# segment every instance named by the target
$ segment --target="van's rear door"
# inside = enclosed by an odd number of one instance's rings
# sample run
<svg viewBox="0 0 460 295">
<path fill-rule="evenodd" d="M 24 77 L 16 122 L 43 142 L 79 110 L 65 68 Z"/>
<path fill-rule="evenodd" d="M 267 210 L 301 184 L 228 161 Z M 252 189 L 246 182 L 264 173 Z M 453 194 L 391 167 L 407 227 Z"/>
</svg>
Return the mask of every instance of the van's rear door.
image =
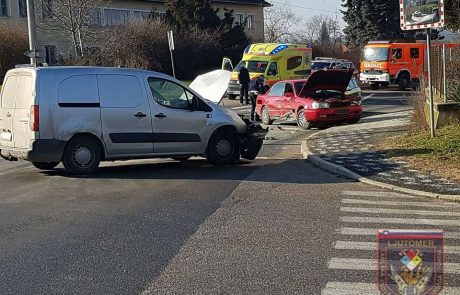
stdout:
<svg viewBox="0 0 460 295">
<path fill-rule="evenodd" d="M 0 118 L 0 146 L 14 147 L 13 126 L 13 116 L 15 105 L 17 95 L 20 82 L 20 75 L 11 74 L 6 77 L 1 93 Z"/>
<path fill-rule="evenodd" d="M 21 74 L 17 95 L 15 106 L 12 116 L 12 127 L 14 143 L 14 147 L 19 148 L 30 148 L 31 139 L 36 138 L 33 135 L 34 131 L 31 131 L 30 124 L 30 116 L 31 108 L 34 104 L 34 81 L 32 75 L 24 73 L 25 74 Z"/>
</svg>

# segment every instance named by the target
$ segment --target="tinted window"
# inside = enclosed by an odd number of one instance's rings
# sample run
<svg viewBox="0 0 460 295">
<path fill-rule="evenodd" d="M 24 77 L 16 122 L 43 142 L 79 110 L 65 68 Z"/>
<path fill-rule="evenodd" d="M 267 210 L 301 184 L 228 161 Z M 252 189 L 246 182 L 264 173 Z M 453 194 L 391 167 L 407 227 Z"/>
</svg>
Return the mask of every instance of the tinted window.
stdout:
<svg viewBox="0 0 460 295">
<path fill-rule="evenodd" d="M 300 66 L 302 65 L 302 56 L 295 56 L 297 57 L 292 57 L 287 60 L 287 70 L 291 70 L 295 69 Z"/>
<path fill-rule="evenodd" d="M 267 74 L 270 76 L 274 76 L 278 75 L 278 67 L 276 62 L 272 62 L 270 65 L 269 69 Z"/>
<path fill-rule="evenodd" d="M 318 70 L 326 68 L 331 68 L 332 66 L 331 62 L 313 62 L 312 65 L 312 69 L 314 70 Z"/>
<path fill-rule="evenodd" d="M 419 49 L 417 48 L 411 48 L 411 58 L 419 58 Z"/>
<path fill-rule="evenodd" d="M 21 76 L 20 85 L 18 91 L 18 93 L 15 107 L 19 109 L 29 109 L 30 107 L 33 103 L 33 81 L 31 76 Z"/>
<path fill-rule="evenodd" d="M 137 77 L 125 75 L 98 75 L 99 87 L 100 91 L 101 107 L 108 108 L 134 108 L 142 104 L 142 97 L 143 97 L 140 83 Z"/>
<path fill-rule="evenodd" d="M 300 93 L 302 89 L 305 84 L 305 82 L 297 82 L 294 84 L 295 90 L 297 95 L 300 94 Z"/>
<path fill-rule="evenodd" d="M 59 86 L 59 103 L 99 103 L 99 93 L 98 88 L 97 79 L 96 75 L 81 75 L 79 76 L 73 76 L 66 79 L 61 82 Z"/>
<path fill-rule="evenodd" d="M 268 95 L 269 96 L 283 96 L 285 88 L 285 83 L 278 83 L 273 86 Z"/>
<path fill-rule="evenodd" d="M 193 95 L 181 86 L 175 83 L 166 80 L 155 78 L 149 78 L 148 82 L 153 96 L 156 102 L 163 106 L 172 108 L 181 109 L 185 109 L 189 110 L 191 108 L 193 101 Z"/>
<path fill-rule="evenodd" d="M 1 104 L 2 108 L 13 109 L 14 107 L 17 94 L 20 77 L 21 76 L 11 76 L 7 78 L 5 83 L 2 89 L 2 99 Z"/>
<path fill-rule="evenodd" d="M 294 93 L 294 91 L 291 83 L 286 83 L 285 88 L 285 93 L 284 91 L 285 95 L 287 93 Z"/>
</svg>

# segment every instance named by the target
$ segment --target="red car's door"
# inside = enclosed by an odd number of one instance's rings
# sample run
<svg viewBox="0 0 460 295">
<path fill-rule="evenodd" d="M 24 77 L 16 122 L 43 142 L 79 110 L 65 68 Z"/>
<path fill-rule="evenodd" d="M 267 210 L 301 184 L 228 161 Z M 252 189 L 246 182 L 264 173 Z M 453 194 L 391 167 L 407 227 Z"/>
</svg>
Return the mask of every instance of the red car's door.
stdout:
<svg viewBox="0 0 460 295">
<path fill-rule="evenodd" d="M 282 116 L 285 116 L 291 113 L 292 109 L 292 106 L 295 96 L 294 88 L 292 83 L 290 82 L 286 82 L 284 93 L 283 97 L 279 100 L 282 106 Z"/>
<path fill-rule="evenodd" d="M 281 101 L 284 93 L 285 88 L 285 84 L 284 82 L 280 82 L 276 84 L 275 84 L 267 94 L 266 97 L 266 105 L 268 108 L 271 116 L 273 117 L 277 117 L 281 116 L 282 112 L 282 105 Z"/>
</svg>

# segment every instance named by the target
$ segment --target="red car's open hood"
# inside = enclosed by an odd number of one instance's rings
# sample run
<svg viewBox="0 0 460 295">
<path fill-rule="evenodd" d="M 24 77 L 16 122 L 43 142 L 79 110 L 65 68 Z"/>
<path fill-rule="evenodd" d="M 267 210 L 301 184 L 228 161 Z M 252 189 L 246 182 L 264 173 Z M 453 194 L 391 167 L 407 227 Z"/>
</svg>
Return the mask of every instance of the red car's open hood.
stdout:
<svg viewBox="0 0 460 295">
<path fill-rule="evenodd" d="M 351 69 L 349 70 L 322 70 L 313 72 L 307 80 L 303 88 L 300 93 L 299 97 L 306 97 L 313 93 L 320 90 L 329 90 L 338 91 L 344 94 L 355 71 Z"/>
</svg>

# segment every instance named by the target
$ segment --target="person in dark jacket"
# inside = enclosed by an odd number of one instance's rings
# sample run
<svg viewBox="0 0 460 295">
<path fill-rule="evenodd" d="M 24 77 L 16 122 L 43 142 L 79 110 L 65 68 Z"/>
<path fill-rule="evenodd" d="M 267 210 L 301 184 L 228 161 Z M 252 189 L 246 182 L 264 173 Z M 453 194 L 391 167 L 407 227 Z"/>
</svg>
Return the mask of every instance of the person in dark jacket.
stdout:
<svg viewBox="0 0 460 295">
<path fill-rule="evenodd" d="M 240 85 L 240 103 L 243 104 L 244 100 L 248 105 L 249 103 L 249 99 L 248 95 L 250 79 L 250 75 L 248 69 L 243 65 L 239 73 L 238 78 Z"/>
<path fill-rule="evenodd" d="M 264 84 L 265 78 L 263 75 L 260 75 L 251 80 L 249 87 L 249 94 L 251 101 L 251 120 L 255 122 L 255 115 L 256 101 L 259 94 L 265 94 L 265 88 Z"/>
</svg>

